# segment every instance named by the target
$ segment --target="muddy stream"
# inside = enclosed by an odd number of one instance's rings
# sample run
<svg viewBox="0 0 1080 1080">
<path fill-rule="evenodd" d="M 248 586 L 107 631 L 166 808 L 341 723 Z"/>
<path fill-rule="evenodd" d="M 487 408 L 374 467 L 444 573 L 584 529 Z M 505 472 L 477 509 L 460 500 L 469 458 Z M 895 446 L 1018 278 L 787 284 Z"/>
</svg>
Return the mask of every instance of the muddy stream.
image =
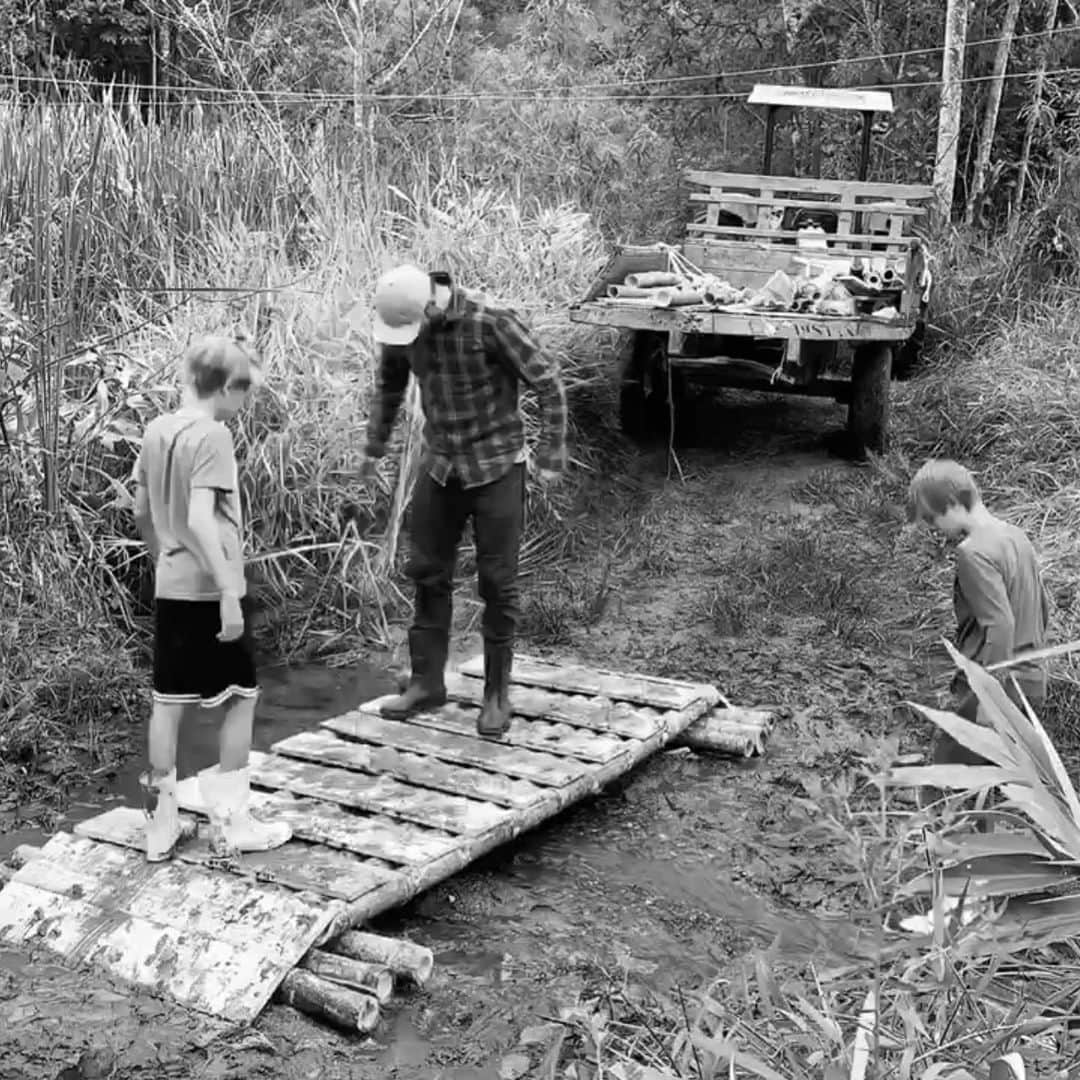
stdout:
<svg viewBox="0 0 1080 1080">
<path fill-rule="evenodd" d="M 727 950 L 730 911 L 755 903 L 750 892 L 739 888 L 734 865 L 747 866 L 741 823 L 753 810 L 746 797 L 763 765 L 740 765 L 677 752 L 660 755 L 602 793 L 377 921 L 376 930 L 421 941 L 436 954 L 436 972 L 426 990 L 394 1000 L 376 1037 L 361 1044 L 338 1039 L 287 1009 L 274 1005 L 257 1025 L 264 1043 L 243 1052 L 231 1047 L 215 1072 L 213 1048 L 194 1050 L 213 1033 L 152 998 L 129 998 L 92 976 L 64 971 L 45 957 L 0 952 L 0 1027 L 15 1044 L 0 1062 L 0 1077 L 18 1061 L 12 1076 L 57 1076 L 88 1047 L 105 1047 L 122 1075 L 142 1075 L 152 1061 L 159 1075 L 233 1075 L 228 1064 L 250 1053 L 274 1076 L 336 1076 L 327 1057 L 365 1064 L 373 1076 L 491 1077 L 523 1028 L 575 1001 L 591 971 L 617 973 L 661 994 L 676 986 L 696 986 L 715 972 Z M 377 669 L 308 666 L 267 670 L 253 744 L 259 749 L 390 690 L 393 679 Z M 56 828 L 65 829 L 114 805 L 140 805 L 138 777 L 144 762 L 137 753 L 120 773 L 76 794 Z M 217 727 L 186 718 L 178 764 L 181 777 L 217 761 Z M 40 829 L 16 828 L 0 837 L 0 862 L 20 844 L 43 844 L 48 838 Z M 784 752 L 776 745 L 767 768 L 774 771 Z"/>
<path fill-rule="evenodd" d="M 626 519 L 604 527 L 635 531 L 639 562 L 623 567 L 623 582 L 601 616 L 579 626 L 562 648 L 587 664 L 713 682 L 740 704 L 778 706 L 784 716 L 765 757 L 749 765 L 674 750 L 656 755 L 626 777 L 375 922 L 375 931 L 412 938 L 435 952 L 435 972 L 425 989 L 393 999 L 372 1038 L 347 1038 L 280 1005 L 268 1008 L 251 1031 L 221 1034 L 205 1021 L 147 995 L 134 996 L 90 973 L 65 971 L 46 957 L 0 953 L 0 1078 L 180 1077 L 389 1078 L 396 1080 L 467 1080 L 534 1075 L 536 1051 L 520 1046 L 521 1035 L 604 986 L 663 1003 L 667 1016 L 680 1016 L 680 989 L 690 991 L 726 972 L 754 946 L 769 944 L 777 930 L 768 912 L 836 909 L 839 869 L 829 847 L 801 832 L 796 803 L 805 779 L 842 768 L 888 718 L 886 706 L 915 685 L 911 658 L 853 645 L 800 606 L 758 593 L 754 578 L 731 576 L 732 551 L 777 550 L 785 561 L 757 576 L 767 582 L 787 565 L 788 535 L 810 522 L 825 551 L 858 551 L 875 576 L 865 596 L 901 609 L 911 576 L 894 574 L 894 526 L 865 528 L 862 509 L 844 514 L 832 505 L 863 478 L 821 453 L 822 414 L 792 407 L 788 430 L 765 458 L 724 447 L 684 461 L 688 475 L 681 484 L 665 484 L 660 460 L 639 465 L 639 490 L 626 501 Z M 304 667 L 265 670 L 254 745 L 260 749 L 389 690 L 393 679 L 381 669 Z M 137 806 L 141 749 L 127 769 L 74 798 L 60 829 L 122 800 Z M 216 761 L 216 731 L 203 723 L 184 731 L 181 776 Z M 756 412 L 740 411 L 739 445 L 776 424 L 776 405 Z M 17 825 L 0 838 L 0 861 L 19 843 L 42 843 L 42 834 Z M 576 582 L 551 592 L 552 603 L 576 603 Z M 103 1053 L 107 1071 L 96 1061 L 74 1066 L 86 1050 Z M 805 489 L 823 468 L 832 488 Z M 762 633 L 754 629 L 758 611 L 767 616 Z M 906 654 L 907 628 L 894 641 Z"/>
</svg>

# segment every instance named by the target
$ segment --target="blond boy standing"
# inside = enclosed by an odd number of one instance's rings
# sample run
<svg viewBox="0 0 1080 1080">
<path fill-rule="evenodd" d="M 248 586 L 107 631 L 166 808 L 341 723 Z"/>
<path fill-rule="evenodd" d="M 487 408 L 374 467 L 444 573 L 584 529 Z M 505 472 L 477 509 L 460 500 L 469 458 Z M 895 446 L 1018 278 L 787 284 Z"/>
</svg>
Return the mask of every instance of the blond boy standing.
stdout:
<svg viewBox="0 0 1080 1080">
<path fill-rule="evenodd" d="M 199 776 L 200 789 L 210 821 L 210 844 L 215 855 L 226 857 L 278 847 L 290 839 L 291 831 L 284 823 L 263 823 L 250 816 L 248 762 L 258 688 L 252 646 L 241 603 L 246 594 L 237 465 L 231 433 L 223 421 L 244 408 L 257 370 L 254 356 L 242 342 L 225 337 L 208 337 L 194 343 L 185 355 L 183 400 L 178 410 L 154 419 L 145 430 L 136 467 L 135 519 L 155 561 L 153 704 L 149 730 L 147 857 L 152 863 L 170 858 L 180 837 L 176 766 L 179 726 L 185 709 L 194 705 L 221 712 L 219 765 Z"/>
</svg>

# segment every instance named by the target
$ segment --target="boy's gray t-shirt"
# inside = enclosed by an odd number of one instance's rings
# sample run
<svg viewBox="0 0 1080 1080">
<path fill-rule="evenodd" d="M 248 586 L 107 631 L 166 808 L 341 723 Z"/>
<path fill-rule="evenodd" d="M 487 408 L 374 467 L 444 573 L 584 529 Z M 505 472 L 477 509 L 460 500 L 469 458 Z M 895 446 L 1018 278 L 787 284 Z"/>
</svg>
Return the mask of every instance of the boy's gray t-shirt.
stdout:
<svg viewBox="0 0 1080 1080">
<path fill-rule="evenodd" d="M 239 596 L 246 594 L 241 542 L 242 522 L 236 459 L 231 433 L 223 423 L 184 408 L 155 418 L 145 430 L 135 470 L 136 482 L 146 487 L 153 525 L 160 545 L 156 570 L 155 592 L 156 598 L 217 602 L 221 595 L 208 566 L 195 553 L 199 548 L 187 525 L 192 490 L 205 487 L 216 491 L 216 513 L 225 556 Z"/>
<path fill-rule="evenodd" d="M 957 647 L 966 656 L 984 666 L 1008 659 L 1015 654 L 1045 648 L 1049 609 L 1036 552 L 1026 534 L 1019 528 L 1003 521 L 995 521 L 974 529 L 957 547 L 954 604 L 958 627 Z M 1025 690 L 1031 689 L 1037 697 L 1045 694 L 1046 679 L 1045 670 L 1040 664 L 1023 664 L 1010 669 Z M 999 656 L 989 648 L 984 627 L 991 624 L 1006 624 L 1012 617 L 1013 637 L 1010 656 Z"/>
</svg>

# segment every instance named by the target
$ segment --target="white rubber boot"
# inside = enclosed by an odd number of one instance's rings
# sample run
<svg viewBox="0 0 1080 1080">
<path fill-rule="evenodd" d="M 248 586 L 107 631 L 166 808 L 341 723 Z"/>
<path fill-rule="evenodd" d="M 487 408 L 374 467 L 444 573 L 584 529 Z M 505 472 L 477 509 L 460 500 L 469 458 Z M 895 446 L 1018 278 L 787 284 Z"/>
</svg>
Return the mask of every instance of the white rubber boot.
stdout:
<svg viewBox="0 0 1080 1080">
<path fill-rule="evenodd" d="M 155 777 L 150 772 L 142 779 L 146 798 L 146 854 L 148 862 L 161 862 L 172 858 L 181 836 L 181 828 L 177 797 L 177 783 L 176 770 L 172 769 L 167 775 Z"/>
<path fill-rule="evenodd" d="M 291 827 L 285 823 L 260 821 L 251 816 L 249 809 L 250 787 L 248 769 L 243 769 L 222 773 L 217 765 L 199 775 L 200 788 L 210 822 L 209 842 L 213 855 L 224 858 L 234 857 L 243 852 L 256 852 L 272 850 L 288 842 L 292 836 Z"/>
</svg>

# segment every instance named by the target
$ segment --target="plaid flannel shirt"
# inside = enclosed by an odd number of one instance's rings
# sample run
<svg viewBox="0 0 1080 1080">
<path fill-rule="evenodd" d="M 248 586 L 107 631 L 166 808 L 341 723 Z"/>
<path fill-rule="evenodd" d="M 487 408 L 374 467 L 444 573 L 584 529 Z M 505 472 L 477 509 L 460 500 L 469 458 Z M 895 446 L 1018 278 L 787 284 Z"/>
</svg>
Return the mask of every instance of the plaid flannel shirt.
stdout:
<svg viewBox="0 0 1080 1080">
<path fill-rule="evenodd" d="M 447 310 L 428 319 L 413 345 L 402 347 L 382 346 L 379 364 L 376 396 L 369 422 L 366 452 L 371 457 L 383 456 L 412 371 L 418 380 L 425 419 L 426 467 L 439 485 L 456 473 L 466 489 L 495 481 L 525 457 L 525 431 L 519 403 L 519 382 L 523 382 L 537 394 L 542 416 L 542 431 L 535 457 L 540 468 L 561 469 L 565 463 L 567 414 L 565 393 L 561 378 L 520 320 L 508 310 L 490 306 L 484 298 L 454 287 Z"/>
</svg>

